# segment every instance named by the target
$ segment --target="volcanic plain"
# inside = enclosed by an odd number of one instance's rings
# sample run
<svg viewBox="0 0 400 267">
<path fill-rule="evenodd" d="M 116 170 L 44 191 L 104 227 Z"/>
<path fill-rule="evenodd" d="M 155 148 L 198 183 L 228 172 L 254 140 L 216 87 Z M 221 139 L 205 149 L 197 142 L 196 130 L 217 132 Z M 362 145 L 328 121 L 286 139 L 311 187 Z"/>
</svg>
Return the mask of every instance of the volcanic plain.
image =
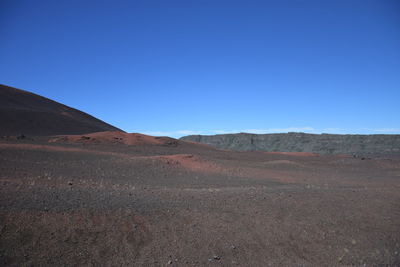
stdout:
<svg viewBox="0 0 400 267">
<path fill-rule="evenodd" d="M 396 266 L 400 265 L 400 158 L 393 155 L 359 158 L 348 155 L 320 155 L 309 153 L 234 152 L 215 149 L 205 145 L 168 138 L 160 138 L 120 132 L 101 132 L 96 134 L 24 138 L 8 136 L 0 139 L 0 264 L 4 266 L 62 266 L 66 265 L 103 266 L 298 266 L 334 266 L 357 265 L 377 266 L 381 265 Z"/>
</svg>

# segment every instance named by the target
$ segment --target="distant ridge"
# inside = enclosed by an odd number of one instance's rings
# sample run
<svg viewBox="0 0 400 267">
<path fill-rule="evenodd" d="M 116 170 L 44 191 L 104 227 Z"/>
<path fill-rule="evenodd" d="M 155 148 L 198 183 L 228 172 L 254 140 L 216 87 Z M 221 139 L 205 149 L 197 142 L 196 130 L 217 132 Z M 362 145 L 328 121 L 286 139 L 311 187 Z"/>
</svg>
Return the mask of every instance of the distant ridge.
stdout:
<svg viewBox="0 0 400 267">
<path fill-rule="evenodd" d="M 82 134 L 103 131 L 123 131 L 86 113 L 59 103 L 49 99 L 30 92 L 7 86 L 0 84 L 0 135 L 17 135 L 21 134 L 37 136 L 49 135 L 72 134 Z"/>
<path fill-rule="evenodd" d="M 291 133 L 265 134 L 260 134 L 238 133 L 239 134 L 203 135 L 191 135 L 182 137 L 181 140 L 196 142 L 206 144 L 217 148 L 230 150 L 243 151 L 267 151 L 271 152 L 275 151 L 284 152 L 307 152 L 323 154 L 360 153 L 400 154 L 400 135 L 353 135 L 321 134 Z"/>
</svg>

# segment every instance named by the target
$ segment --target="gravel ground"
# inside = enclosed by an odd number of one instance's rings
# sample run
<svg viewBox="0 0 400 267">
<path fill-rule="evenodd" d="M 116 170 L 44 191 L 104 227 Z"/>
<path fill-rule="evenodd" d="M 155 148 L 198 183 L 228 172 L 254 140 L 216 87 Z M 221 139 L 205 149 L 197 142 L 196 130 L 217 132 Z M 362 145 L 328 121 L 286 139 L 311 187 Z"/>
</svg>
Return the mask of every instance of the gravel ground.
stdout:
<svg viewBox="0 0 400 267">
<path fill-rule="evenodd" d="M 363 159 L 344 155 L 294 155 L 282 153 L 242 152 L 223 151 L 182 141 L 169 145 L 149 145 L 131 146 L 119 144 L 48 143 L 46 137 L 35 140 L 1 139 L 0 147 L 0 265 L 7 266 L 227 266 L 400 266 L 400 157 L 381 155 Z"/>
</svg>

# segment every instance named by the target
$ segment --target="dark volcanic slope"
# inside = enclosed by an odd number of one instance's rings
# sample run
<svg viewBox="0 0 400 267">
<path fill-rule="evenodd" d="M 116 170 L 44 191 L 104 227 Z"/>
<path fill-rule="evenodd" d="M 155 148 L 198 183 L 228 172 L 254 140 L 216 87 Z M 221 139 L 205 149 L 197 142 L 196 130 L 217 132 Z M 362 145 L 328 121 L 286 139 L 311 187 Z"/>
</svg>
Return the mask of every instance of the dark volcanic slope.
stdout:
<svg viewBox="0 0 400 267">
<path fill-rule="evenodd" d="M 400 153 L 400 135 L 347 135 L 325 134 L 290 133 L 274 134 L 254 134 L 240 133 L 238 134 L 227 134 L 207 136 L 201 135 L 194 135 L 182 137 L 182 140 L 197 142 L 209 145 L 218 148 L 241 151 L 270 151 L 293 152 L 308 152 L 325 154 L 352 153 Z"/>
<path fill-rule="evenodd" d="M 0 135 L 16 135 L 20 134 L 35 135 L 79 134 L 103 131 L 121 131 L 121 130 L 81 111 L 72 108 L 46 98 L 32 93 L 3 85 L 0 85 Z"/>
</svg>

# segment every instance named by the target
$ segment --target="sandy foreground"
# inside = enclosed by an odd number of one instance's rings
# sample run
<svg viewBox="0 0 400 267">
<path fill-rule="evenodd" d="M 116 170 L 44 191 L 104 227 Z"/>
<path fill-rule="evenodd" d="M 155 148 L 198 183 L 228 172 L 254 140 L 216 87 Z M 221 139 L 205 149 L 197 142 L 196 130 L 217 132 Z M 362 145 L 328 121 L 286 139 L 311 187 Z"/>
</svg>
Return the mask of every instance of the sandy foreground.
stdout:
<svg viewBox="0 0 400 267">
<path fill-rule="evenodd" d="M 263 266 L 400 266 L 400 157 L 387 155 L 361 156 L 355 158 L 349 155 L 320 155 L 305 153 L 236 152 L 219 150 L 203 145 L 166 138 L 147 139 L 139 136 L 114 135 L 109 133 L 102 135 L 24 139 L 0 138 L 0 266 L 7 266 Z"/>
</svg>

